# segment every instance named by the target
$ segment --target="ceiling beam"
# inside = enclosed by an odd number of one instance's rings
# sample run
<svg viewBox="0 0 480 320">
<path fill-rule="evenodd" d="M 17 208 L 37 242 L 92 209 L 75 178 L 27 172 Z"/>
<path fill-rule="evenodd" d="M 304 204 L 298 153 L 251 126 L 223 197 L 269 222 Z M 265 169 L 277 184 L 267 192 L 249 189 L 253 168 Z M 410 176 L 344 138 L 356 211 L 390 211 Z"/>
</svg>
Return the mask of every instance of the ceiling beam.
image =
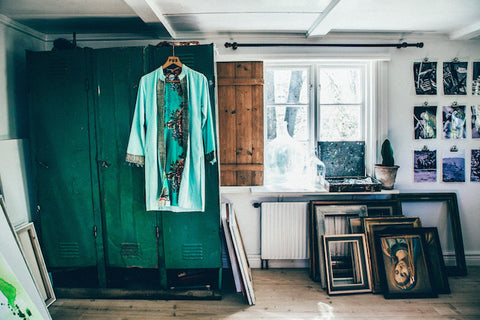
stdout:
<svg viewBox="0 0 480 320">
<path fill-rule="evenodd" d="M 469 40 L 477 37 L 480 36 L 480 21 L 478 21 L 458 30 L 454 31 L 449 34 L 450 39 L 453 40 Z"/>
<path fill-rule="evenodd" d="M 308 38 L 313 35 L 318 36 L 323 36 L 327 34 L 331 29 L 331 26 L 320 28 L 321 23 L 326 17 L 337 5 L 340 1 L 341 0 L 331 0 L 327 7 L 321 12 L 317 18 L 313 23 L 306 33 L 306 37 Z"/>
<path fill-rule="evenodd" d="M 164 27 L 170 35 L 174 40 L 177 36 L 176 31 L 172 27 L 164 15 L 161 9 L 155 0 L 124 0 L 126 4 L 128 4 L 137 15 L 141 18 L 143 22 L 152 27 L 154 30 L 159 27 Z"/>
</svg>

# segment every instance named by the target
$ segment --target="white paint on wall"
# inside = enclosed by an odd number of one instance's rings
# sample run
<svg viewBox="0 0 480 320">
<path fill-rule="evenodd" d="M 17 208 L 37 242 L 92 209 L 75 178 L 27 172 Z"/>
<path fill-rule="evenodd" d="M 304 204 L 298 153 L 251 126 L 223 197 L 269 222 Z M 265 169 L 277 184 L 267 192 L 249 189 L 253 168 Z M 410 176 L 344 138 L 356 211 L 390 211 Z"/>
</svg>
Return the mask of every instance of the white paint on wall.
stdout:
<svg viewBox="0 0 480 320">
<path fill-rule="evenodd" d="M 26 64 L 25 54 L 26 50 L 44 50 L 46 46 L 44 42 L 23 31 L 16 26 L 12 26 L 3 20 L 0 20 L 0 122 L 0 140 L 7 139 L 24 138 L 28 137 L 27 107 L 28 99 L 26 87 L 27 83 Z"/>
</svg>

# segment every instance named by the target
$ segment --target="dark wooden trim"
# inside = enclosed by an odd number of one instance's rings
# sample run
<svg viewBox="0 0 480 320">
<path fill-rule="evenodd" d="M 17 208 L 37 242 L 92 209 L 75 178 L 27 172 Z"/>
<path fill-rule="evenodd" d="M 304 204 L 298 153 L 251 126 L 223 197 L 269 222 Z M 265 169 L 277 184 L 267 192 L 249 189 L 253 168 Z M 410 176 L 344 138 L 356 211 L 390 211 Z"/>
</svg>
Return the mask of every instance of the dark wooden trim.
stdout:
<svg viewBox="0 0 480 320">
<path fill-rule="evenodd" d="M 220 293 L 213 290 L 198 290 L 200 289 L 192 290 L 185 289 L 185 290 L 178 289 L 168 290 L 134 290 L 93 288 L 60 288 L 56 287 L 55 291 L 57 298 L 92 299 L 137 299 L 160 300 L 221 300 L 222 296 Z"/>
<path fill-rule="evenodd" d="M 456 193 L 401 193 L 396 196 L 402 202 L 446 202 L 448 211 L 449 219 L 451 225 L 455 251 L 456 262 L 456 266 L 446 266 L 447 274 L 450 276 L 467 276 L 467 271 L 463 239 L 461 227 L 458 203 Z"/>
</svg>

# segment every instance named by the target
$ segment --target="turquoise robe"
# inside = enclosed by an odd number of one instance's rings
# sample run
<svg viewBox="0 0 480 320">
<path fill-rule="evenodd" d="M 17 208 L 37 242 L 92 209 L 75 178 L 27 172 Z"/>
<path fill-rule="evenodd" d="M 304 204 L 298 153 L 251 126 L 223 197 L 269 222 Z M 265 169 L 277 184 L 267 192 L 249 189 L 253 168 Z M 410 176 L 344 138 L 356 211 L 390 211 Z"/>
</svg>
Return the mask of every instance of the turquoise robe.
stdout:
<svg viewBox="0 0 480 320">
<path fill-rule="evenodd" d="M 214 131 L 214 125 L 211 110 L 208 81 L 204 75 L 191 69 L 184 64 L 179 76 L 182 98 L 182 106 L 184 110 L 183 131 L 184 138 L 181 143 L 185 153 L 184 167 L 178 192 L 178 205 L 173 205 L 167 201 L 162 201 L 165 193 L 170 194 L 169 186 L 167 182 L 165 168 L 166 151 L 165 130 L 165 110 L 172 109 L 165 105 L 166 100 L 165 90 L 169 87 L 165 83 L 165 76 L 161 67 L 146 75 L 140 79 L 134 115 L 128 144 L 126 161 L 138 165 L 145 167 L 146 210 L 151 211 L 160 211 L 165 210 L 178 212 L 205 211 L 205 158 L 207 154 L 211 164 L 215 163 L 215 157 L 216 141 Z"/>
</svg>

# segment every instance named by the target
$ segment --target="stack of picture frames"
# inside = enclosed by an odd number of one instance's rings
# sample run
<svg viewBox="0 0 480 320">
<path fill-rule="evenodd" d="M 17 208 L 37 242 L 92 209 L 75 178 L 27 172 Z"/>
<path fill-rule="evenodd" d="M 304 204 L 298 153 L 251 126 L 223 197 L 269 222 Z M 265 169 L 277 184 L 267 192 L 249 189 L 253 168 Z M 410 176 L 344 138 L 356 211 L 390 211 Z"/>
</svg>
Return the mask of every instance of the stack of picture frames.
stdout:
<svg viewBox="0 0 480 320">
<path fill-rule="evenodd" d="M 457 253 L 457 265 L 446 269 L 437 227 L 422 227 L 421 218 L 402 215 L 402 201 L 421 201 L 422 197 L 416 197 L 412 194 L 381 200 L 345 201 L 311 201 L 309 217 L 310 233 L 310 275 L 313 280 L 319 282 L 329 295 L 361 293 L 370 292 L 383 294 L 385 298 L 408 298 L 435 297 L 439 294 L 450 293 L 448 275 L 465 275 L 463 247 L 456 244 Z M 452 203 L 449 208 L 454 212 L 450 216 L 454 230 L 457 224 Z M 458 227 L 454 234 L 454 238 L 458 239 Z M 438 198 L 427 197 L 427 201 Z"/>
<path fill-rule="evenodd" d="M 222 203 L 221 209 L 223 233 L 225 242 L 236 290 L 238 292 L 242 292 L 248 304 L 253 306 L 255 303 L 255 297 L 253 287 L 253 281 L 251 269 L 247 257 L 242 237 L 235 213 L 231 204 L 229 203 Z"/>
</svg>

